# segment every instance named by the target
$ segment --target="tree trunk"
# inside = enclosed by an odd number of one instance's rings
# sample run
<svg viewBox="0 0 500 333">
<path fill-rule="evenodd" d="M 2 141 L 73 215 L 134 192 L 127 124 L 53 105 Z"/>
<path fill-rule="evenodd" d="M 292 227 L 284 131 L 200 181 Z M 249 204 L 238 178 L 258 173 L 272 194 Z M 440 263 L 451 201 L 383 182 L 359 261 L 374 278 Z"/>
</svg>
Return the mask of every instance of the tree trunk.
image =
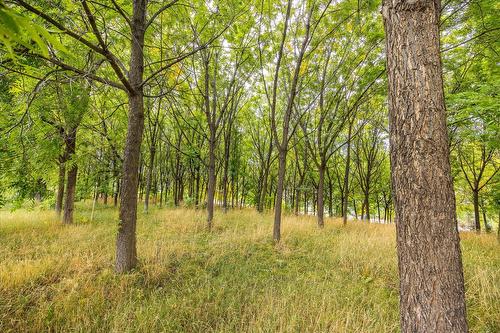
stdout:
<svg viewBox="0 0 500 333">
<path fill-rule="evenodd" d="M 343 214 L 343 225 L 345 226 L 347 223 L 348 207 L 349 185 L 350 162 L 351 146 L 351 141 L 353 121 L 355 120 L 353 120 L 349 122 L 348 134 L 346 162 L 344 178 L 344 187 L 343 204 L 342 202 L 343 208 L 342 207 Z"/>
<path fill-rule="evenodd" d="M 90 221 L 93 221 L 95 211 L 95 207 L 97 202 L 98 197 L 97 184 L 96 185 L 94 189 L 93 198 L 93 200 L 91 214 Z"/>
<path fill-rule="evenodd" d="M 228 206 L 228 175 L 229 167 L 230 151 L 231 129 L 230 127 L 227 132 L 230 132 L 225 135 L 224 150 L 224 165 L 222 185 L 223 187 L 223 212 L 227 214 Z M 234 202 L 232 201 L 232 206 L 234 206 Z M 235 197 L 233 195 L 232 199 Z"/>
<path fill-rule="evenodd" d="M 499 210 L 498 219 L 497 235 L 497 241 L 500 242 L 500 212 Z"/>
<path fill-rule="evenodd" d="M 333 182 L 329 174 L 328 178 L 329 196 L 329 200 L 328 207 L 329 217 L 333 217 Z M 342 215 L 343 217 L 343 213 L 342 211 Z"/>
<path fill-rule="evenodd" d="M 319 170 L 318 188 L 317 193 L 317 222 L 319 227 L 322 228 L 324 227 L 324 182 L 326 165 L 320 165 Z"/>
<path fill-rule="evenodd" d="M 356 201 L 353 197 L 353 207 L 356 221 L 358 218 L 358 213 L 356 203 Z"/>
<path fill-rule="evenodd" d="M 196 169 L 195 189 L 195 205 L 197 209 L 199 205 L 200 189 L 200 180 L 201 176 L 200 172 L 200 168 L 198 165 Z"/>
<path fill-rule="evenodd" d="M 295 197 L 296 197 L 295 201 L 294 214 L 296 216 L 300 215 L 299 214 L 300 196 L 300 190 L 297 188 L 295 192 L 296 192 Z"/>
<path fill-rule="evenodd" d="M 480 221 L 479 202 L 479 191 L 473 191 L 473 199 L 474 215 L 475 221 L 474 219 L 475 224 L 475 228 L 476 232 L 480 233 L 481 228 Z"/>
<path fill-rule="evenodd" d="M 483 221 L 485 228 L 486 232 L 490 233 L 491 231 L 491 227 L 488 223 L 487 219 L 486 210 L 484 203 L 484 199 L 483 201 L 482 199 L 480 207 L 481 209 L 483 220 Z"/>
<path fill-rule="evenodd" d="M 154 144 L 153 142 L 151 143 L 152 147 L 150 149 L 150 153 L 149 164 L 147 172 L 146 187 L 145 191 L 144 212 L 148 214 L 149 204 L 150 194 L 152 181 L 154 165 L 156 148 L 155 149 Z"/>
<path fill-rule="evenodd" d="M 367 222 L 370 222 L 370 211 L 369 194 L 369 189 L 367 186 L 366 191 L 364 194 L 364 203 L 363 205 L 365 210 L 365 214 L 364 215 Z"/>
<path fill-rule="evenodd" d="M 268 184 L 269 172 L 270 166 L 266 164 L 264 171 L 261 193 L 259 193 L 260 196 L 259 201 L 258 212 L 262 213 L 266 204 L 267 190 Z"/>
<path fill-rule="evenodd" d="M 215 147 L 216 143 L 215 136 L 215 130 L 211 131 L 211 135 L 209 143 L 209 152 L 208 175 L 207 198 L 207 229 L 210 231 L 212 227 L 212 224 L 214 212 L 214 203 L 216 179 L 215 160 Z"/>
<path fill-rule="evenodd" d="M 60 216 L 62 211 L 63 206 L 64 190 L 65 185 L 66 169 L 66 162 L 65 160 L 62 156 L 59 160 L 59 168 L 58 183 L 58 187 L 56 200 L 55 209 L 58 216 Z"/>
<path fill-rule="evenodd" d="M 305 190 L 304 193 L 304 215 L 309 215 L 308 212 L 308 205 L 307 190 Z"/>
<path fill-rule="evenodd" d="M 146 0 L 133 0 L 133 12 L 131 28 L 132 32 L 131 50 L 129 80 L 134 91 L 128 93 L 128 102 L 129 106 L 128 119 L 128 127 L 123 161 L 122 188 L 120 198 L 120 203 L 119 222 L 116 249 L 116 259 L 115 268 L 118 273 L 131 271 L 137 265 L 136 236 L 137 202 L 138 178 L 140 151 L 144 125 L 144 115 L 143 92 L 142 84 L 144 67 L 143 51 L 144 41 L 146 13 Z"/>
<path fill-rule="evenodd" d="M 114 207 L 117 207 L 118 205 L 118 199 L 120 191 L 120 179 L 118 178 L 116 178 L 115 192 L 114 195 Z"/>
<path fill-rule="evenodd" d="M 273 228 L 273 239 L 275 242 L 279 242 L 281 237 L 281 229 L 280 231 L 281 223 L 282 201 L 283 197 L 284 179 L 286 167 L 286 149 L 279 148 L 279 155 L 278 160 L 279 158 L 278 178 L 276 194 L 275 201 L 275 212 Z"/>
<path fill-rule="evenodd" d="M 64 201 L 64 205 L 63 224 L 72 224 L 73 222 L 74 203 L 76 187 L 77 175 L 77 165 L 75 161 L 72 161 L 71 167 L 67 174 L 66 188 L 65 193 L 66 197 Z M 66 153 L 69 158 L 73 158 L 76 150 L 76 135 L 77 129 L 75 128 L 71 128 L 65 139 L 66 143 Z"/>
<path fill-rule="evenodd" d="M 400 282 L 400 316 L 402 332 L 467 332 L 464 284 L 454 193 L 449 160 L 449 151 L 440 56 L 439 33 L 440 0 L 384 0 L 382 10 L 386 35 L 386 51 L 387 59 L 391 170 L 396 218 L 397 241 Z"/>
<path fill-rule="evenodd" d="M 380 206 L 380 202 L 379 195 L 378 192 L 376 197 L 377 211 L 377 217 L 379 224 L 381 221 Z"/>
</svg>

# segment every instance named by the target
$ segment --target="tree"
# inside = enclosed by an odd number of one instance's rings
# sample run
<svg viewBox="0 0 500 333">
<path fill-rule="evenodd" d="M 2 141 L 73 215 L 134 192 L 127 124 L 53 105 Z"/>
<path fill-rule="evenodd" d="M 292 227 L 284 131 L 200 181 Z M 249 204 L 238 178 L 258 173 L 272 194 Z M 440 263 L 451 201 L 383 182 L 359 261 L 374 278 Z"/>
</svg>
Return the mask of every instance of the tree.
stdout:
<svg viewBox="0 0 500 333">
<path fill-rule="evenodd" d="M 475 230 L 479 233 L 481 229 L 480 220 L 480 214 L 479 210 L 480 206 L 480 191 L 493 180 L 500 169 L 500 166 L 496 165 L 495 156 L 496 150 L 493 148 L 489 148 L 483 143 L 474 144 L 461 142 L 458 147 L 457 152 L 460 167 L 472 193 L 474 214 Z M 489 228 L 485 217 L 484 206 L 483 208 L 483 221 L 487 231 Z"/>
<path fill-rule="evenodd" d="M 363 201 L 361 211 L 362 219 L 366 219 L 369 223 L 371 219 L 370 212 L 370 196 L 373 191 L 372 187 L 374 183 L 378 183 L 378 178 L 380 175 L 381 167 L 385 157 L 383 154 L 383 137 L 381 134 L 381 125 L 376 123 L 365 126 L 364 131 L 355 139 L 353 150 L 357 181 L 361 190 L 363 193 Z"/>
<path fill-rule="evenodd" d="M 298 27 L 296 28 L 302 32 L 301 40 L 292 67 L 292 73 L 290 79 L 289 87 L 284 95 L 285 101 L 281 119 L 279 119 L 277 99 L 278 99 L 278 86 L 280 82 L 280 76 L 284 59 L 285 47 L 290 26 L 290 20 L 292 13 L 292 0 L 287 1 L 286 12 L 275 63 L 272 70 L 273 72 L 272 84 L 269 90 L 265 81 L 264 70 L 264 66 L 262 62 L 262 51 L 260 47 L 260 35 L 259 38 L 259 52 L 261 63 L 261 72 L 270 114 L 271 129 L 274 145 L 276 147 L 278 155 L 278 173 L 277 177 L 274 219 L 273 236 L 274 241 L 278 242 L 281 237 L 281 220 L 287 156 L 291 136 L 295 131 L 291 123 L 293 112 L 296 108 L 295 99 L 298 93 L 299 83 L 301 77 L 303 73 L 303 62 L 317 26 L 321 21 L 331 2 L 331 0 L 321 8 L 314 3 L 310 4 L 308 8 L 302 7 L 299 11 L 298 15 L 306 18 L 303 20 L 297 20 Z M 314 14 L 318 14 L 313 23 L 312 22 Z M 281 122 L 281 126 L 277 125 Z"/>
<path fill-rule="evenodd" d="M 439 30 L 440 2 L 429 0 L 384 0 L 382 10 L 386 35 L 386 44 L 390 130 L 390 145 L 392 180 L 396 221 L 400 283 L 400 308 L 401 330 L 405 332 L 467 332 L 464 283 L 453 187 L 450 163 L 440 55 Z"/>
<path fill-rule="evenodd" d="M 156 9 L 148 19 L 147 12 L 148 5 L 146 0 L 134 0 L 132 4 L 132 16 L 127 13 L 128 8 L 123 7 L 113 0 L 113 7 L 100 4 L 90 4 L 86 0 L 81 1 L 81 9 L 84 14 L 85 27 L 89 29 L 94 40 L 90 40 L 67 27 L 59 19 L 54 17 L 22 0 L 15 0 L 16 4 L 60 30 L 67 36 L 85 47 L 96 56 L 101 56 L 108 64 L 118 83 L 109 78 L 86 72 L 53 55 L 47 57 L 42 54 L 40 57 L 54 64 L 62 69 L 86 75 L 90 79 L 106 84 L 126 92 L 129 110 L 128 117 L 128 126 L 123 157 L 122 184 L 120 202 L 119 224 L 116 247 L 116 272 L 127 272 L 133 269 L 137 264 L 136 240 L 137 197 L 140 152 L 144 123 L 144 88 L 158 75 L 166 71 L 184 59 L 205 48 L 221 34 L 211 37 L 208 42 L 200 43 L 190 51 L 181 52 L 172 58 L 162 59 L 158 62 L 154 62 L 155 67 L 149 66 L 149 76 L 144 79 L 145 67 L 145 44 L 146 30 L 154 26 L 155 21 L 163 12 L 176 4 L 179 0 L 173 0 Z M 100 9 L 113 11 L 124 21 L 128 31 L 124 34 L 130 41 L 130 54 L 128 71 L 118 56 L 116 46 L 110 44 L 106 36 L 109 32 L 103 16 L 93 14 L 98 10 L 90 6 L 96 6 Z"/>
</svg>

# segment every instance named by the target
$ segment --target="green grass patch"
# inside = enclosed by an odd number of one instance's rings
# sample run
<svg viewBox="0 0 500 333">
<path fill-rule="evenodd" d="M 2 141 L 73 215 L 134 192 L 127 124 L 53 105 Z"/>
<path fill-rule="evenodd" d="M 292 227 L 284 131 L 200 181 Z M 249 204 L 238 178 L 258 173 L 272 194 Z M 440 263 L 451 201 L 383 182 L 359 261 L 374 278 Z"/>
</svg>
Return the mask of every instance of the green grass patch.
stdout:
<svg viewBox="0 0 500 333">
<path fill-rule="evenodd" d="M 215 229 L 212 233 L 205 232 L 204 211 L 183 209 L 155 209 L 147 215 L 140 214 L 138 224 L 138 249 L 140 264 L 136 271 L 126 275 L 116 275 L 113 271 L 117 215 L 117 210 L 99 206 L 91 222 L 89 206 L 78 203 L 75 225 L 63 227 L 51 211 L 0 211 L 0 332 L 7 332 L 339 332 L 395 332 L 399 331 L 398 314 L 398 284 L 394 226 L 353 222 L 344 227 L 336 219 L 327 219 L 325 230 L 318 230 L 314 217 L 288 217 L 284 218 L 282 243 L 276 247 L 272 242 L 272 217 L 249 210 L 237 210 L 224 214 L 216 212 Z M 462 233 L 462 244 L 467 293 L 468 317 L 471 332 L 500 332 L 500 327 L 500 255 L 499 246 L 494 235 Z"/>
</svg>

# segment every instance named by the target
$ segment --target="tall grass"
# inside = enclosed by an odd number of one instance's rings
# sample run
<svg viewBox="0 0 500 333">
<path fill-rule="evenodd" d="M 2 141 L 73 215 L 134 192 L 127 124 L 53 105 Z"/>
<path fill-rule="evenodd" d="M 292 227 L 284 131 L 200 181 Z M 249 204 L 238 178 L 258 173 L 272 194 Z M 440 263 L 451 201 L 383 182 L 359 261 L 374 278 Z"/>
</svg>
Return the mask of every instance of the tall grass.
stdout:
<svg viewBox="0 0 500 333">
<path fill-rule="evenodd" d="M 119 276 L 113 273 L 113 261 L 117 214 L 115 210 L 100 206 L 91 223 L 89 208 L 79 204 L 75 225 L 62 226 L 51 211 L 0 211 L 0 332 L 249 332 L 398 332 L 398 284 L 394 226 L 353 222 L 342 228 L 340 220 L 328 219 L 324 230 L 318 230 L 313 217 L 288 217 L 284 218 L 282 243 L 277 247 L 271 242 L 272 216 L 258 214 L 251 210 L 237 210 L 224 214 L 217 211 L 214 231 L 208 234 L 204 228 L 205 215 L 203 211 L 183 209 L 155 209 L 147 215 L 140 215 L 138 223 L 138 250 L 141 265 L 133 273 Z M 494 236 L 462 233 L 462 243 L 467 293 L 468 316 L 471 332 L 500 332 L 500 248 Z"/>
</svg>

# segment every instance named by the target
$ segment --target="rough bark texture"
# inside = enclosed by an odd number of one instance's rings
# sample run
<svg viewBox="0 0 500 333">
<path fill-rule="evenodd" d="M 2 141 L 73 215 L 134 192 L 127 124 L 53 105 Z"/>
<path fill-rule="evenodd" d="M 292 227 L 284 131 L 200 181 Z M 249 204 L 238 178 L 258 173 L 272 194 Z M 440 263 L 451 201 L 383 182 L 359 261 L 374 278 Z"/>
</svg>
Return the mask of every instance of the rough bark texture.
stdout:
<svg viewBox="0 0 500 333">
<path fill-rule="evenodd" d="M 390 145 L 393 194 L 396 213 L 398 256 L 400 283 L 400 315 L 402 332 L 467 332 L 463 273 L 456 217 L 454 193 L 449 160 L 448 142 L 439 47 L 439 21 L 440 5 L 439 0 L 385 0 L 382 9 L 386 34 L 387 65 L 389 89 Z"/>
<path fill-rule="evenodd" d="M 131 55 L 129 77 L 129 81 L 134 91 L 128 93 L 128 98 L 129 102 L 128 123 L 128 128 L 124 154 L 123 167 L 122 186 L 120 200 L 119 226 L 118 230 L 116 250 L 116 261 L 115 268 L 117 272 L 125 272 L 129 271 L 135 267 L 137 262 L 136 243 L 137 195 L 140 149 L 144 125 L 144 116 L 143 93 L 142 83 L 144 67 L 143 56 L 144 36 L 145 30 L 146 0 L 134 0 L 133 5 L 133 14 L 131 27 L 133 38 L 131 44 Z"/>
<path fill-rule="evenodd" d="M 67 177 L 65 195 L 64 205 L 63 222 L 65 224 L 73 224 L 74 201 L 76 189 L 77 173 L 77 165 L 73 160 L 70 170 L 68 170 Z M 76 128 L 70 130 L 65 139 L 66 153 L 68 157 L 73 158 L 76 150 Z"/>
</svg>

